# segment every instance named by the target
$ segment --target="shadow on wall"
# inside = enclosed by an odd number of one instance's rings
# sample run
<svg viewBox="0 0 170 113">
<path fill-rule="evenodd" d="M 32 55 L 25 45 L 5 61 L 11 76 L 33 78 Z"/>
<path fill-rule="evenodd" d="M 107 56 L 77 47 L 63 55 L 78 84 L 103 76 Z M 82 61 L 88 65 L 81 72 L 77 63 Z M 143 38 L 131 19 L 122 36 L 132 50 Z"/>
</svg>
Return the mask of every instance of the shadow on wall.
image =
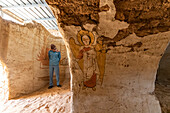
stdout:
<svg viewBox="0 0 170 113">
<path fill-rule="evenodd" d="M 155 86 L 156 86 L 155 89 L 156 96 L 158 99 L 160 103 L 162 111 L 162 113 L 170 113 L 170 44 L 169 44 L 161 60 L 160 61 L 159 67 L 157 73 L 156 83 Z"/>
</svg>

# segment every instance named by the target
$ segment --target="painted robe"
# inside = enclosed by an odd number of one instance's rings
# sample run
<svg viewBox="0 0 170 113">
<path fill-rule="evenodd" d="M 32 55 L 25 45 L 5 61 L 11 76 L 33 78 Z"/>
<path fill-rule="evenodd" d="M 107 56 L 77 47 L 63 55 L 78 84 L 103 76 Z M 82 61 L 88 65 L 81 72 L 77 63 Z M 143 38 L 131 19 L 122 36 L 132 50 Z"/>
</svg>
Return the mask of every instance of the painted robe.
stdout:
<svg viewBox="0 0 170 113">
<path fill-rule="evenodd" d="M 91 88 L 95 87 L 96 86 L 96 82 L 98 73 L 99 73 L 97 64 L 96 51 L 94 51 L 94 48 L 90 47 L 81 47 L 79 52 L 78 59 L 83 59 L 84 63 L 83 61 L 83 82 L 84 86 Z"/>
</svg>

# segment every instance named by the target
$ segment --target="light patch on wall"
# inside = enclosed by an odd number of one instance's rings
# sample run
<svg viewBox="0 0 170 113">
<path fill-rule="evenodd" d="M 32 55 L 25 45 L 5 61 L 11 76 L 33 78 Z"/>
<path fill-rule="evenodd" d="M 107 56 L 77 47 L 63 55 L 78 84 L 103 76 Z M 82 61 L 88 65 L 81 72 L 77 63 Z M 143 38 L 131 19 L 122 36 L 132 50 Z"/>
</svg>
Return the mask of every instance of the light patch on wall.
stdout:
<svg viewBox="0 0 170 113">
<path fill-rule="evenodd" d="M 18 21 L 10 16 L 6 14 L 1 11 L 0 10 L 0 15 L 3 19 L 11 21 L 22 25 L 25 24 Z"/>
<path fill-rule="evenodd" d="M 8 70 L 5 64 L 1 61 L 0 62 L 0 102 L 7 100 L 8 100 L 9 94 L 8 79 Z"/>
<path fill-rule="evenodd" d="M 60 31 L 49 29 L 47 30 L 53 35 L 57 37 L 62 37 L 61 33 L 60 32 Z"/>
</svg>

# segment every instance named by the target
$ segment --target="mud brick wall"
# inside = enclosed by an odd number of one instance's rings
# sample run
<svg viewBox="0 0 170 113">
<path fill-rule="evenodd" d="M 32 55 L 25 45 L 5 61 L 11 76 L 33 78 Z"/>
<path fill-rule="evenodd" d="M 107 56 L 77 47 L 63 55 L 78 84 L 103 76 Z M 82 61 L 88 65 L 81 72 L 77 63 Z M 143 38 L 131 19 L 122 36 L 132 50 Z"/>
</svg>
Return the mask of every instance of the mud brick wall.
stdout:
<svg viewBox="0 0 170 113">
<path fill-rule="evenodd" d="M 6 98 L 11 98 L 18 97 L 22 95 L 30 93 L 39 89 L 45 86 L 49 83 L 49 76 L 48 57 L 47 53 L 50 48 L 50 44 L 52 44 L 52 43 L 56 45 L 59 51 L 61 51 L 62 58 L 61 60 L 66 62 L 65 65 L 64 69 L 68 69 L 67 56 L 65 47 L 64 42 L 63 42 L 61 37 L 56 37 L 50 34 L 42 25 L 35 22 L 24 25 L 20 25 L 9 21 L 4 20 L 0 18 L 0 56 L 2 64 L 6 66 L 7 68 L 5 73 L 0 76 L 3 78 L 7 78 L 5 79 L 1 79 L 2 83 L 0 87 L 4 91 L 2 92 L 6 92 L 7 89 L 8 94 L 4 94 L 8 97 Z M 63 70 L 63 67 L 61 65 L 61 70 L 62 70 L 60 74 L 64 81 L 66 75 L 65 74 Z M 67 78 L 69 79 L 69 73 L 65 73 L 67 74 Z M 8 86 L 6 88 L 6 90 L 4 90 L 4 86 Z"/>
<path fill-rule="evenodd" d="M 167 0 L 97 0 L 46 0 L 58 21 L 59 28 L 63 36 L 70 59 L 69 61 L 71 76 L 72 74 L 73 110 L 74 113 L 93 113 L 101 113 L 105 112 L 110 113 L 147 113 L 149 112 L 154 113 L 161 113 L 161 107 L 153 92 L 155 87 L 155 80 L 159 62 L 169 42 L 170 36 L 170 2 Z"/>
</svg>

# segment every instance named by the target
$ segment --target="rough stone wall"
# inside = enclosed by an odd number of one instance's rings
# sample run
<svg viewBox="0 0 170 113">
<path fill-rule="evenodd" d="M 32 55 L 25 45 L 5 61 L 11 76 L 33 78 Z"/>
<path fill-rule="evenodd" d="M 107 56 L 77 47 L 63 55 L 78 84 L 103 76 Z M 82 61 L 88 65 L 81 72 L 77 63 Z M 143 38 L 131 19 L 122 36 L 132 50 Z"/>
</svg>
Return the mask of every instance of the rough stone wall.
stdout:
<svg viewBox="0 0 170 113">
<path fill-rule="evenodd" d="M 1 37 L 0 40 L 0 52 L 1 50 L 0 55 L 0 59 L 2 60 L 6 60 L 7 52 L 8 45 L 9 33 L 8 34 L 9 28 L 9 23 L 6 21 L 2 19 L 0 19 L 0 24 L 1 22 L 0 27 L 0 32 L 1 30 L 0 37 Z"/>
<path fill-rule="evenodd" d="M 48 51 L 50 48 L 50 44 L 54 44 L 57 45 L 58 50 L 61 50 L 62 59 L 60 60 L 68 62 L 66 56 L 67 58 L 66 50 L 64 44 L 64 43 L 60 37 L 55 37 L 48 32 L 42 25 L 34 22 L 33 24 L 31 23 L 25 25 L 21 25 L 11 22 L 4 20 L 0 18 L 1 26 L 0 32 L 1 37 L 0 38 L 0 55 L 2 60 L 4 64 L 6 64 L 8 71 L 8 84 L 5 84 L 8 86 L 9 90 L 9 98 L 14 98 L 20 96 L 24 94 L 27 94 L 37 90 L 43 87 L 49 83 L 49 74 L 48 69 L 49 71 Z M 64 72 L 63 70 L 68 68 L 68 67 L 67 63 L 63 69 L 62 64 L 61 65 L 61 78 L 65 79 L 66 74 L 68 79 L 69 77 L 68 73 Z"/>
<path fill-rule="evenodd" d="M 136 0 L 138 1 L 130 0 L 90 0 L 46 0 L 58 20 L 59 26 L 68 50 L 70 58 L 70 64 L 72 79 L 73 105 L 73 113 L 79 113 L 84 112 L 91 113 L 91 112 L 98 113 L 150 113 L 160 113 L 161 109 L 159 103 L 154 94 L 155 80 L 159 62 L 167 46 L 170 38 L 170 16 L 169 11 L 170 5 L 169 1 L 165 0 L 164 1 L 160 0 L 152 1 L 154 0 Z M 87 39 L 83 36 L 89 37 Z M 95 15 L 93 19 L 93 15 Z"/>
</svg>

